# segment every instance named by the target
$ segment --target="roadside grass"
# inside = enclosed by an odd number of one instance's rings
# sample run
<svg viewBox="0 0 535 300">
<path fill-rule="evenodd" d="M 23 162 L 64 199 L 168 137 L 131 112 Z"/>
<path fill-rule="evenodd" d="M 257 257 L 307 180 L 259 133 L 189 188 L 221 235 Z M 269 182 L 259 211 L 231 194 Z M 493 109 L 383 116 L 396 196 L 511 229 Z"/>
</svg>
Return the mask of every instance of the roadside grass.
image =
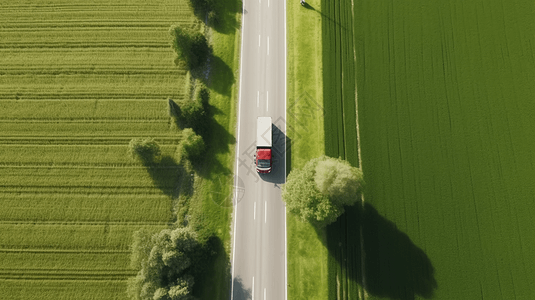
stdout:
<svg viewBox="0 0 535 300">
<path fill-rule="evenodd" d="M 188 215 L 190 224 L 199 230 L 200 235 L 206 238 L 210 237 L 209 242 L 215 257 L 209 262 L 204 276 L 196 280 L 194 295 L 200 299 L 210 300 L 215 299 L 228 299 L 230 292 L 230 228 L 232 212 L 233 172 L 237 95 L 238 89 L 241 11 L 242 5 L 241 0 L 224 0 L 219 2 L 221 11 L 219 23 L 215 28 L 210 28 L 207 33 L 213 49 L 213 56 L 210 62 L 210 75 L 206 82 L 210 90 L 209 114 L 212 119 L 207 121 L 209 125 L 205 139 L 207 150 L 204 161 L 195 177 L 195 193 L 190 201 Z"/>
<path fill-rule="evenodd" d="M 323 93 L 321 31 L 321 17 L 319 13 L 320 1 L 316 0 L 307 1 L 307 6 L 303 7 L 296 1 L 287 1 L 287 41 L 288 45 L 287 94 L 287 172 L 296 168 L 302 168 L 307 161 L 324 153 L 324 127 Z M 288 299 L 313 299 L 322 300 L 327 299 L 328 292 L 327 253 L 324 234 L 318 235 L 312 225 L 300 222 L 293 214 L 287 213 L 287 231 Z"/>
</svg>

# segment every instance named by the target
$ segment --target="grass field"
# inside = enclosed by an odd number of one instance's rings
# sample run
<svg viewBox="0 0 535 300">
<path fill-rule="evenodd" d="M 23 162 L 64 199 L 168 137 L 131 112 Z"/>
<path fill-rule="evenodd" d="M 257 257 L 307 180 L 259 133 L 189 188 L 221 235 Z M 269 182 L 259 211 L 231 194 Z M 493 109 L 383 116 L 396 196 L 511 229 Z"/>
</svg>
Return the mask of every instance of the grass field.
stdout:
<svg viewBox="0 0 535 300">
<path fill-rule="evenodd" d="M 183 1 L 142 1 L 96 2 L 56 0 L 37 5 L 27 1 L 0 1 L 0 66 L 0 207 L 0 299 L 126 299 L 126 278 L 135 274 L 129 267 L 129 248 L 133 231 L 143 227 L 155 229 L 165 228 L 172 219 L 172 196 L 176 186 L 174 163 L 148 171 L 140 164 L 132 161 L 126 155 L 128 141 L 134 137 L 152 136 L 161 144 L 164 156 L 173 155 L 178 140 L 177 134 L 169 130 L 165 98 L 179 99 L 183 97 L 185 71 L 176 68 L 173 63 L 174 54 L 169 46 L 168 27 L 177 22 L 193 23 L 193 15 Z"/>
<path fill-rule="evenodd" d="M 366 201 L 375 207 L 376 222 L 365 242 L 367 250 L 377 248 L 373 258 L 368 257 L 366 268 L 369 299 L 406 299 L 421 298 L 444 299 L 534 299 L 535 257 L 533 250 L 535 243 L 534 169 L 535 88 L 534 11 L 532 1 L 469 1 L 355 1 L 355 29 L 357 44 L 359 110 L 363 167 L 367 184 Z"/>
</svg>

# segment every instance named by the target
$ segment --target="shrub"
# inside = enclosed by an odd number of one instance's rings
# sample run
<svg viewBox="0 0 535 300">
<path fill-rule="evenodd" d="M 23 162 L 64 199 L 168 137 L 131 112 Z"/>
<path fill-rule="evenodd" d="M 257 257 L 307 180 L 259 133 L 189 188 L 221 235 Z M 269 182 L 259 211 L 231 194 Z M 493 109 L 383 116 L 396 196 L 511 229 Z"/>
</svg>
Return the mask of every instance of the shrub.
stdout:
<svg viewBox="0 0 535 300">
<path fill-rule="evenodd" d="M 208 105 L 210 94 L 208 89 L 205 84 L 197 81 L 194 88 L 190 99 L 181 100 L 178 105 L 173 100 L 169 99 L 168 104 L 168 110 L 169 114 L 179 127 L 184 128 L 189 127 L 194 129 L 198 133 L 204 132 L 207 122 L 206 118 L 207 116 L 206 109 Z"/>
<path fill-rule="evenodd" d="M 191 28 L 180 25 L 172 25 L 169 32 L 172 37 L 172 47 L 175 51 L 177 55 L 177 59 L 174 60 L 177 65 L 179 61 L 183 61 L 189 70 L 197 69 L 204 66 L 211 52 L 211 49 L 205 36 L 201 33 L 196 31 Z"/>
<path fill-rule="evenodd" d="M 202 123 L 206 121 L 204 118 L 206 114 L 204 105 L 201 102 L 193 100 L 184 100 L 180 102 L 180 112 L 179 121 L 182 125 L 182 127 L 186 127 L 197 128 L 201 127 Z"/>
<path fill-rule="evenodd" d="M 197 162 L 201 157 L 205 150 L 205 144 L 201 136 L 196 134 L 191 128 L 187 128 L 182 131 L 182 139 L 178 147 L 177 152 L 178 161 L 181 161 L 182 157 L 188 158 L 190 161 Z"/>
<path fill-rule="evenodd" d="M 349 205 L 353 205 L 357 200 L 357 193 L 362 181 L 362 174 L 360 170 L 350 166 L 348 162 L 338 159 L 323 156 L 312 160 L 307 163 L 302 170 L 295 170 L 290 173 L 282 189 L 282 197 L 289 211 L 299 216 L 302 221 L 306 221 L 311 223 L 317 227 L 321 228 L 335 221 L 344 211 L 344 206 Z"/>
<path fill-rule="evenodd" d="M 139 159 L 145 164 L 153 164 L 158 163 L 161 157 L 161 152 L 159 144 L 155 140 L 151 138 L 135 138 L 130 141 L 128 148 L 128 152 L 130 156 L 134 159 Z"/>
</svg>

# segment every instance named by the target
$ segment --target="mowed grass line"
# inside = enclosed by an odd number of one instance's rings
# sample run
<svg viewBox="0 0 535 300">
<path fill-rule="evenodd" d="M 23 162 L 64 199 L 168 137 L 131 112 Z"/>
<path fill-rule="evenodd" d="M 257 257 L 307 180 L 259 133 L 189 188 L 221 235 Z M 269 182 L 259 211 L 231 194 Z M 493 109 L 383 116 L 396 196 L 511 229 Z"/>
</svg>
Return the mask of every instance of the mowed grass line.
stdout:
<svg viewBox="0 0 535 300">
<path fill-rule="evenodd" d="M 355 11 L 359 58 L 358 78 L 359 86 L 359 114 L 363 167 L 367 183 L 366 200 L 372 204 L 430 258 L 438 288 L 431 287 L 434 299 L 532 299 L 535 292 L 531 279 L 535 277 L 535 261 L 532 249 L 535 245 L 534 207 L 533 203 L 535 171 L 533 167 L 535 139 L 533 134 L 535 105 L 533 101 L 535 72 L 533 43 L 534 21 L 532 1 L 519 1 L 513 5 L 505 0 L 435 2 L 421 1 L 399 2 L 357 1 Z M 413 268 L 412 278 L 424 279 L 416 283 L 428 287 L 428 276 Z M 399 274 L 382 265 L 375 274 L 389 273 L 392 279 L 400 279 Z M 404 257 L 407 261 L 418 266 L 414 258 Z M 402 292 L 417 292 L 413 287 Z M 371 299 L 386 298 L 372 295 Z M 381 278 L 367 278 L 379 282 Z"/>
<path fill-rule="evenodd" d="M 287 48 L 288 52 L 287 113 L 287 171 L 303 167 L 307 161 L 324 154 L 324 116 L 323 101 L 322 52 L 323 54 L 321 35 L 322 26 L 320 7 L 322 1 L 316 0 L 307 1 L 307 8 L 302 7 L 298 1 L 287 1 Z M 318 235 L 312 226 L 301 222 L 292 214 L 288 213 L 286 217 L 287 225 L 287 253 L 288 299 L 312 299 L 323 300 L 328 298 L 328 281 L 327 252 L 324 235 Z"/>
</svg>

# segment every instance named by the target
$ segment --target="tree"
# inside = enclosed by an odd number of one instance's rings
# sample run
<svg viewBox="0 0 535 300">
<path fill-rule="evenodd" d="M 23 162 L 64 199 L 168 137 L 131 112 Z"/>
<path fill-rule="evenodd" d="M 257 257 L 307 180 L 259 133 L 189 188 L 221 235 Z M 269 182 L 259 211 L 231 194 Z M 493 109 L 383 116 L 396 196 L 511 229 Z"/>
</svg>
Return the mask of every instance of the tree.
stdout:
<svg viewBox="0 0 535 300">
<path fill-rule="evenodd" d="M 335 221 L 344 211 L 344 206 L 349 205 L 353 205 L 357 200 L 357 193 L 362 181 L 362 174 L 360 170 L 350 166 L 348 162 L 338 159 L 323 156 L 318 158 L 313 159 L 306 164 L 302 170 L 295 170 L 290 173 L 282 189 L 282 196 L 286 204 L 289 211 L 299 216 L 302 221 L 306 221 L 311 223 L 317 227 L 321 228 Z"/>
<path fill-rule="evenodd" d="M 145 164 L 153 164 L 158 163 L 161 157 L 161 152 L 159 144 L 152 138 L 135 138 L 130 141 L 128 148 L 128 152 L 130 156 L 134 159 L 139 159 Z"/>
<path fill-rule="evenodd" d="M 142 231 L 135 233 L 132 248 L 132 256 L 136 257 L 134 266 L 139 270 L 137 276 L 129 279 L 127 292 L 131 299 L 139 300 L 160 299 L 185 300 L 194 298 L 190 295 L 194 282 L 192 264 L 192 257 L 195 257 L 201 248 L 196 232 L 188 227 L 173 230 L 165 229 L 152 235 L 148 241 L 146 231 Z"/>
<path fill-rule="evenodd" d="M 172 37 L 172 47 L 175 51 L 177 55 L 176 64 L 180 61 L 183 61 L 190 70 L 193 70 L 204 66 L 211 52 L 211 49 L 205 36 L 201 32 L 195 31 L 190 27 L 186 27 L 182 25 L 172 25 L 169 30 L 169 32 Z"/>
<path fill-rule="evenodd" d="M 207 12 L 213 11 L 215 1 L 213 0 L 189 0 L 190 4 L 194 11 L 197 15 L 206 13 Z"/>
<path fill-rule="evenodd" d="M 325 160 L 318 161 L 314 178 L 315 183 L 318 189 L 322 194 L 327 195 L 334 205 L 342 207 L 345 206 L 352 206 L 358 199 L 357 194 L 363 180 L 362 172 L 360 169 L 353 167 L 345 160 L 325 157 Z"/>
</svg>

